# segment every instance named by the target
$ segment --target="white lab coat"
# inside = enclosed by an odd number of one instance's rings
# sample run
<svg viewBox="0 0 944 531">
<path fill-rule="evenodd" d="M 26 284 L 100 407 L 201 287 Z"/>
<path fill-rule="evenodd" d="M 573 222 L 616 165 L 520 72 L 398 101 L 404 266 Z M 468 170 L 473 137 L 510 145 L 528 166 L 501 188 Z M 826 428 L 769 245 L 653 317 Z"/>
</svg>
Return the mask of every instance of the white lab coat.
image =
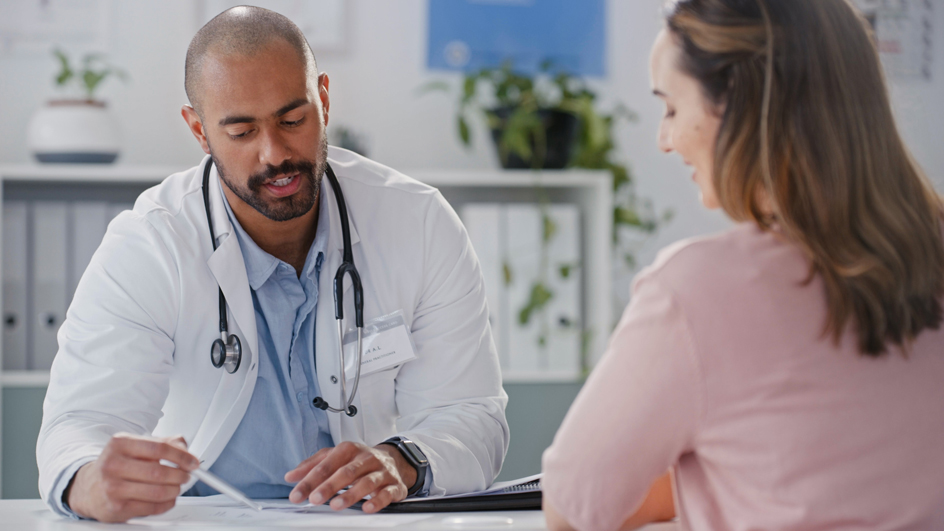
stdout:
<svg viewBox="0 0 944 531">
<path fill-rule="evenodd" d="M 72 463 L 98 455 L 111 436 L 120 431 L 159 436 L 183 435 L 192 451 L 208 468 L 217 459 L 246 412 L 258 373 L 258 344 L 255 317 L 243 256 L 224 207 L 215 166 L 210 177 L 211 212 L 219 246 L 213 252 L 201 190 L 205 158 L 201 165 L 171 176 L 138 197 L 133 210 L 122 213 L 109 226 L 103 242 L 81 280 L 58 336 L 59 350 L 53 363 L 37 447 L 40 492 L 48 504 L 57 477 Z M 331 434 L 335 442 L 354 441 L 374 445 L 397 433 L 413 439 L 429 458 L 433 479 L 430 495 L 485 489 L 499 473 L 510 436 L 504 413 L 507 397 L 501 386 L 498 361 L 488 322 L 483 280 L 479 265 L 460 220 L 438 191 L 386 167 L 345 150 L 329 148 L 329 159 L 343 190 L 350 219 L 353 254 L 364 285 L 365 320 L 402 310 L 416 348 L 417 359 L 362 377 L 356 398 L 357 416 L 328 413 Z M 316 318 L 316 370 L 321 393 L 332 406 L 340 404 L 338 344 L 332 285 L 343 247 L 336 199 L 329 191 L 326 202 L 330 226 Z M 243 361 L 232 376 L 210 365 L 210 346 L 219 336 L 218 285 L 228 302 L 229 330 L 242 339 Z M 345 330 L 353 327 L 353 298 L 348 276 L 344 280 Z"/>
</svg>

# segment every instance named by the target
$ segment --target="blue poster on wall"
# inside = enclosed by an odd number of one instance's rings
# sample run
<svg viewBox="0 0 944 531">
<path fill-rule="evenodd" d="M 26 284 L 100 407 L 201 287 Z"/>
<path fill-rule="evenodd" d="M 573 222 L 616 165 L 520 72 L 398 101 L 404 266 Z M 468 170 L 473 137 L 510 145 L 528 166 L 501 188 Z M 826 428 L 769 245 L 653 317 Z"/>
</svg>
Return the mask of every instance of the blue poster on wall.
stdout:
<svg viewBox="0 0 944 531">
<path fill-rule="evenodd" d="M 605 0 L 429 0 L 428 58 L 427 62 L 429 69 L 467 72 L 500 65 L 507 60 L 511 60 L 515 70 L 526 73 L 535 73 L 544 61 L 551 61 L 555 70 L 563 70 L 575 75 L 601 77 L 605 75 L 605 55 L 606 41 Z"/>
</svg>

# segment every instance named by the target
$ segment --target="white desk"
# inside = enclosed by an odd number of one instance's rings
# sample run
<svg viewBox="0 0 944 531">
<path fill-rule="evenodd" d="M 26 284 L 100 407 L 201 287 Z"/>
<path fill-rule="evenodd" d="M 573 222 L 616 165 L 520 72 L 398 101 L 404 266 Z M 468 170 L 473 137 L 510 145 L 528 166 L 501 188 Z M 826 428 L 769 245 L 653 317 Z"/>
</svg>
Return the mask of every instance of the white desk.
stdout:
<svg viewBox="0 0 944 531">
<path fill-rule="evenodd" d="M 94 522 L 69 520 L 58 517 L 48 510 L 42 500 L 0 500 L 0 530 L 36 531 L 106 530 L 137 529 L 135 530 L 151 529 L 146 526 L 106 524 Z M 543 514 L 539 511 L 511 511 L 506 512 L 452 513 L 432 513 L 424 520 L 397 527 L 397 529 L 426 530 L 477 530 L 481 529 L 530 530 L 546 530 Z M 511 525 L 457 525 L 448 520 L 458 516 L 479 517 L 500 517 L 512 519 Z M 234 525 L 214 526 L 213 529 L 221 531 L 233 530 L 246 531 L 253 529 L 268 529 L 272 526 L 263 527 Z M 646 526 L 645 531 L 679 531 L 676 522 Z M 157 529 L 197 529 L 193 526 L 163 526 Z M 345 527 L 342 531 L 351 531 L 355 528 Z M 330 531 L 330 528 L 321 527 L 320 531 Z M 368 529 L 379 529 L 375 527 Z"/>
</svg>

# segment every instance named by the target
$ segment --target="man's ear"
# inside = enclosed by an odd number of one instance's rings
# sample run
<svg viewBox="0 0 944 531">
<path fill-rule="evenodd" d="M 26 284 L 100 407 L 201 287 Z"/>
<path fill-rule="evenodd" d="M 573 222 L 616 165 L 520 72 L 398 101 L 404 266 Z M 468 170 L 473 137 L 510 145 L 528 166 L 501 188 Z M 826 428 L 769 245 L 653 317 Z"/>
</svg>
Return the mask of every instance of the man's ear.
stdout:
<svg viewBox="0 0 944 531">
<path fill-rule="evenodd" d="M 318 85 L 319 97 L 322 103 L 322 108 L 324 123 L 327 127 L 328 121 L 330 104 L 329 91 L 330 80 L 326 73 L 323 72 L 318 75 Z"/>
<path fill-rule="evenodd" d="M 188 126 L 194 136 L 200 144 L 205 153 L 210 154 L 210 151 L 206 136 L 206 133 L 199 115 L 190 105 L 184 105 L 181 110 L 181 114 Z"/>
</svg>

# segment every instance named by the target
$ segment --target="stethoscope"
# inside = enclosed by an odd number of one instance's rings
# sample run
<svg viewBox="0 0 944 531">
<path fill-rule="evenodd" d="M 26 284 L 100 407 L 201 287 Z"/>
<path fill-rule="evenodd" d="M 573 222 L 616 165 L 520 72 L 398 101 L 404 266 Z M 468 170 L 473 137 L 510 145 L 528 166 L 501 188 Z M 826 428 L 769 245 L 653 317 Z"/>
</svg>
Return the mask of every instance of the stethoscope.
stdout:
<svg viewBox="0 0 944 531">
<path fill-rule="evenodd" d="M 336 198 L 341 224 L 343 244 L 343 257 L 334 279 L 333 290 L 339 342 L 339 355 L 342 408 L 333 408 L 320 396 L 313 400 L 314 407 L 336 413 L 343 412 L 352 417 L 358 412 L 353 403 L 357 390 L 361 373 L 363 318 L 363 291 L 360 277 L 354 263 L 350 234 L 350 228 L 346 205 L 339 183 L 330 165 L 326 163 L 326 175 Z M 238 370 L 242 357 L 241 341 L 236 335 L 228 333 L 226 300 L 220 286 L 219 291 L 219 322 L 220 338 L 213 341 L 211 349 L 211 363 L 216 368 L 224 368 L 230 375 Z M 355 318 L 357 331 L 356 371 L 350 396 L 348 396 L 343 347 L 343 280 L 345 273 L 350 275 L 354 291 Z M 212 159 L 207 161 L 203 175 L 202 192 L 213 249 L 217 250 L 217 243 L 210 210 L 208 185 Z"/>
</svg>

